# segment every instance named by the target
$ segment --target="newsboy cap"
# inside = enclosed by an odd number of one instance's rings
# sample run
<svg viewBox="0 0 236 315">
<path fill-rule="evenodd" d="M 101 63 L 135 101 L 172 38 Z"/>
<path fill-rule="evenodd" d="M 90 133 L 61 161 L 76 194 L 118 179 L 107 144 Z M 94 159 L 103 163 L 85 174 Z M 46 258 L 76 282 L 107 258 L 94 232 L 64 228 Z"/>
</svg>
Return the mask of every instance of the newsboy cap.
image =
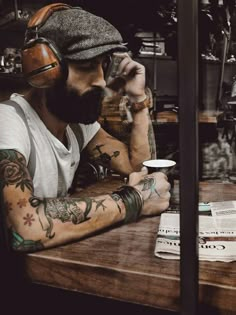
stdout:
<svg viewBox="0 0 236 315">
<path fill-rule="evenodd" d="M 79 7 L 66 9 L 54 12 L 39 29 L 39 36 L 53 41 L 63 56 L 65 58 L 73 61 L 86 60 L 93 58 L 102 54 L 114 51 L 128 51 L 122 42 L 122 36 L 117 29 L 107 21 L 101 17 L 95 15 Z"/>
</svg>

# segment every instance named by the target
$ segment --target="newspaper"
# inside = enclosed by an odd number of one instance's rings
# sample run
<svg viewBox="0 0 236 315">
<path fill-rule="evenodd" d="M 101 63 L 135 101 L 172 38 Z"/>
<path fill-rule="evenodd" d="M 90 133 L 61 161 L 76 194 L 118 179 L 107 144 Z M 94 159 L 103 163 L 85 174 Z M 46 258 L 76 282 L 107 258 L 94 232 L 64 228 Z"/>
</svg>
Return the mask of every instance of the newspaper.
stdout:
<svg viewBox="0 0 236 315">
<path fill-rule="evenodd" d="M 230 262 L 236 260 L 236 201 L 223 201 L 221 202 L 199 203 L 199 232 L 198 236 L 199 252 L 198 251 L 199 260 L 216 261 Z M 156 240 L 155 251 L 155 256 L 166 259 L 180 259 L 180 241 L 179 218 L 179 211 L 173 211 L 169 210 L 161 214 L 160 222 Z"/>
</svg>

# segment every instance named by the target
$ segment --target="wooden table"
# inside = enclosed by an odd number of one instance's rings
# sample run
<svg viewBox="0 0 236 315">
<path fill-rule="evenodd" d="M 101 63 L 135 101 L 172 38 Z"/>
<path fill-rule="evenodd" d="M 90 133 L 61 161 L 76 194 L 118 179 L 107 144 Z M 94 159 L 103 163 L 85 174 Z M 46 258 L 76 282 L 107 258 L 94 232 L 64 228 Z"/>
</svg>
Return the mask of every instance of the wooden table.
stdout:
<svg viewBox="0 0 236 315">
<path fill-rule="evenodd" d="M 32 282 L 104 297 L 170 310 L 179 310 L 180 300 L 179 296 L 180 290 L 179 261 L 160 259 L 154 256 L 154 245 L 160 217 L 142 218 L 139 222 L 119 226 L 75 243 L 48 250 L 26 255 L 25 260 L 27 276 Z M 222 314 L 228 315 L 236 314 L 236 263 L 208 262 L 200 262 L 199 279 L 199 299 L 201 304 L 211 308 L 209 315 Z M 200 201 L 206 201 L 229 200 L 236 199 L 236 186 L 232 184 L 204 183 L 200 183 Z M 105 180 L 97 185 L 93 185 L 79 194 L 94 196 L 101 193 L 114 190 L 119 184 L 119 180 Z M 178 202 L 178 186 L 175 182 L 174 202 Z"/>
</svg>

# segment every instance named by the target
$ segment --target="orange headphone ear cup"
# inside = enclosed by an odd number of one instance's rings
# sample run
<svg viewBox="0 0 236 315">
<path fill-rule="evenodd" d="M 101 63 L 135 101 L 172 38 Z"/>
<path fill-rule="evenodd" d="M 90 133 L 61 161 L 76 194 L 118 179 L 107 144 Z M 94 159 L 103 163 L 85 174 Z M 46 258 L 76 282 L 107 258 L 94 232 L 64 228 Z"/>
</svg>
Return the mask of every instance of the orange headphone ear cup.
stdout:
<svg viewBox="0 0 236 315">
<path fill-rule="evenodd" d="M 30 40 L 26 39 L 26 43 L 25 44 L 22 50 L 22 65 L 23 71 L 29 84 L 35 87 L 40 88 L 47 88 L 53 86 L 57 82 L 62 79 L 67 79 L 68 71 L 65 60 L 63 58 L 53 42 L 46 38 L 38 37 L 38 28 L 40 28 L 55 11 L 64 10 L 72 8 L 72 7 L 66 4 L 62 3 L 55 3 L 43 7 L 32 16 L 27 25 L 26 38 L 30 35 L 31 39 Z"/>
<path fill-rule="evenodd" d="M 56 84 L 60 80 L 66 80 L 68 74 L 67 67 L 63 58 L 59 52 L 54 44 L 50 41 L 44 38 L 36 38 L 38 39 L 31 40 L 23 47 L 22 52 L 22 64 L 23 72 L 29 84 L 34 87 L 41 88 L 47 88 L 51 87 Z"/>
</svg>

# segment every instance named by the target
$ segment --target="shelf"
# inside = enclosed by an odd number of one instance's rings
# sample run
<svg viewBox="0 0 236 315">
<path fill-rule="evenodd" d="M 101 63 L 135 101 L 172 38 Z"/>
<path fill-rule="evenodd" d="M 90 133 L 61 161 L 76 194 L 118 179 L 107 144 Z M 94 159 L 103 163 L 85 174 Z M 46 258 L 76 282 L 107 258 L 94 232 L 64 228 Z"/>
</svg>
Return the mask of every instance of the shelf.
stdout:
<svg viewBox="0 0 236 315">
<path fill-rule="evenodd" d="M 151 59 L 155 59 L 153 58 L 160 60 L 158 59 L 163 60 L 175 60 L 172 56 L 160 55 L 155 55 L 155 57 L 153 53 L 153 55 L 142 55 L 138 54 L 134 59 L 144 58 Z"/>
<path fill-rule="evenodd" d="M 154 124 L 160 124 L 173 123 L 177 123 L 178 121 L 178 114 L 172 111 L 164 111 L 162 112 L 158 112 L 155 119 L 152 120 Z M 221 113 L 214 111 L 200 111 L 199 114 L 199 123 L 217 124 L 217 116 Z"/>
</svg>

